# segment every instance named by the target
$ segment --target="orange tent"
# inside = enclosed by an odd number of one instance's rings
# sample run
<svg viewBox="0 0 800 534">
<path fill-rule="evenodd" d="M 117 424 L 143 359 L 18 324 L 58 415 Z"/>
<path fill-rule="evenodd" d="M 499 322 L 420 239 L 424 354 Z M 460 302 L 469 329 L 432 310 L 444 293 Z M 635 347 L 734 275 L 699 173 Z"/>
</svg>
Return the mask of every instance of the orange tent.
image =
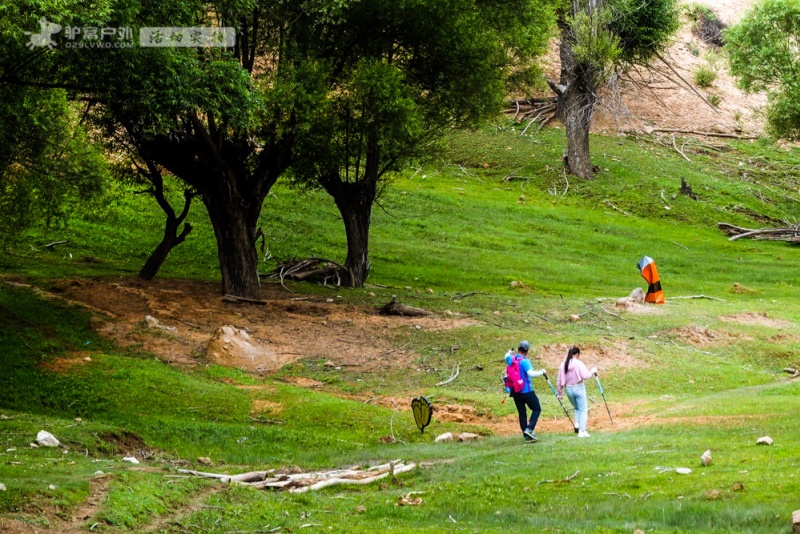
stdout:
<svg viewBox="0 0 800 534">
<path fill-rule="evenodd" d="M 654 260 L 648 256 L 644 256 L 636 265 L 640 270 L 642 275 L 649 284 L 645 298 L 645 302 L 657 304 L 665 304 L 665 297 L 661 286 L 660 279 Z"/>
</svg>

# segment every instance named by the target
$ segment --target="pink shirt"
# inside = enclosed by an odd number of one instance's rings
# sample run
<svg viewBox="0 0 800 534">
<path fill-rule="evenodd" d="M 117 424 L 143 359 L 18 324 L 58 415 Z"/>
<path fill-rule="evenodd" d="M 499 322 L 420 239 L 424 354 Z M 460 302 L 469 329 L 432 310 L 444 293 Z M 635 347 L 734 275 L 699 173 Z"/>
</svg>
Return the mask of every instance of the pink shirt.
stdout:
<svg viewBox="0 0 800 534">
<path fill-rule="evenodd" d="M 580 384 L 586 379 L 591 378 L 592 375 L 589 370 L 583 362 L 573 357 L 570 361 L 570 365 L 568 371 L 564 374 L 564 361 L 559 367 L 559 371 L 557 383 L 558 393 L 561 394 L 564 387 Z"/>
</svg>

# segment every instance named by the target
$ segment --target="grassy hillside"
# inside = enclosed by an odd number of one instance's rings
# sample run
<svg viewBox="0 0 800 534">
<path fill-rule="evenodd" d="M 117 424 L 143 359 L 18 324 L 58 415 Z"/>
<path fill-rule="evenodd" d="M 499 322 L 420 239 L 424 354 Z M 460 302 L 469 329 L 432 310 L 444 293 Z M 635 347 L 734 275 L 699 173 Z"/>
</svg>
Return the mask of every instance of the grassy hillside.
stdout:
<svg viewBox="0 0 800 534">
<path fill-rule="evenodd" d="M 437 158 L 395 176 L 373 214 L 371 285 L 362 290 L 342 290 L 292 283 L 291 290 L 314 298 L 340 295 L 344 304 L 381 305 L 393 294 L 403 302 L 474 319 L 475 325 L 445 331 L 399 327 L 375 333 L 416 356 L 408 369 L 393 365 L 389 354 L 376 371 L 325 367 L 326 358 L 308 356 L 267 378 L 212 365 L 177 367 L 134 346 L 120 347 L 94 333 L 89 313 L 41 297 L 29 289 L 0 284 L 0 436 L 7 446 L 0 448 L 0 512 L 13 527 L 64 530 L 66 525 L 97 530 L 247 532 L 296 531 L 301 527 L 329 531 L 478 531 L 627 532 L 788 532 L 798 486 L 800 388 L 780 370 L 800 363 L 800 311 L 797 306 L 800 250 L 782 243 L 728 241 L 715 225 L 719 221 L 755 227 L 798 218 L 798 154 L 758 142 L 721 145 L 694 141 L 686 144 L 687 162 L 665 140 L 593 137 L 598 178 L 582 183 L 561 174 L 563 131 L 550 129 L 523 137 L 503 124 L 480 131 L 454 135 Z M 579 440 L 563 429 L 559 406 L 543 382 L 536 383 L 544 408 L 540 443 L 526 447 L 515 434 L 437 421 L 421 436 L 409 413 L 363 403 L 362 397 L 431 395 L 436 405 L 470 404 L 486 422 L 512 414 L 514 404 L 500 403 L 498 358 L 518 339 L 531 339 L 538 365 L 550 366 L 561 357 L 557 344 L 579 344 L 595 357 L 616 422 L 611 426 L 600 404 L 590 410 L 590 440 Z M 63 229 L 34 232 L 1 258 L 0 280 L 26 281 L 47 290 L 55 280 L 135 274 L 161 231 L 161 214 L 142 197 L 119 193 L 102 213 L 83 214 Z M 327 468 L 402 458 L 426 463 L 393 484 L 337 488 L 300 495 L 260 492 L 174 476 L 176 467 L 195 464 L 200 455 L 214 458 L 214 470 L 236 472 L 265 467 Z M 313 256 L 343 259 L 345 234 L 332 201 L 321 192 L 299 192 L 279 184 L 268 198 L 261 223 L 266 235 L 264 272 L 280 258 Z M 214 238 L 200 205 L 190 215 L 196 232 L 168 258 L 161 277 L 218 280 Z M 644 284 L 634 264 L 646 253 L 657 261 L 668 303 L 653 314 L 616 312 L 602 297 L 619 297 Z M 476 444 L 431 444 L 436 433 L 466 428 L 488 436 Z M 262 424 L 250 418 L 255 401 L 277 403 L 283 424 Z M 40 429 L 52 431 L 67 445 L 68 452 L 27 448 Z M 107 493 L 89 520 L 70 520 L 81 502 L 102 485 Z M 394 506 L 408 492 L 421 492 L 422 507 Z M 324 384 L 313 390 L 284 382 L 298 375 Z M 678 194 L 681 176 L 694 187 L 698 200 Z M 435 386 L 458 364 L 461 376 L 444 388 Z M 134 453 L 145 459 L 143 468 L 122 463 L 121 456 Z M 698 457 L 710 447 L 716 463 L 702 468 Z M 776 441 L 772 447 L 755 446 L 756 438 L 767 433 Z M 51 251 L 42 245 L 63 238 L 70 242 Z M 702 294 L 721 300 L 669 298 Z M 690 476 L 666 469 L 691 466 Z"/>
</svg>

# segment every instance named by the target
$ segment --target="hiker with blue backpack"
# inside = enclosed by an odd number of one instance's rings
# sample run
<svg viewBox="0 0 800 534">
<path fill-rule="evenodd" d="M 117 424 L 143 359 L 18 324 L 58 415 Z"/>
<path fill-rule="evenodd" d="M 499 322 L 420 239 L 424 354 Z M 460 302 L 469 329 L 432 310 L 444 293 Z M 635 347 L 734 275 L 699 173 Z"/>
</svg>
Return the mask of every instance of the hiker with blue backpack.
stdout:
<svg viewBox="0 0 800 534">
<path fill-rule="evenodd" d="M 505 357 L 507 366 L 505 380 L 506 390 L 514 400 L 519 416 L 520 426 L 526 443 L 532 443 L 539 440 L 534 431 L 541 412 L 541 405 L 532 385 L 531 379 L 547 374 L 544 369 L 535 371 L 527 357 L 530 346 L 529 341 L 520 341 L 516 353 L 512 350 L 508 351 Z M 526 407 L 531 409 L 531 417 L 528 421 Z"/>
</svg>

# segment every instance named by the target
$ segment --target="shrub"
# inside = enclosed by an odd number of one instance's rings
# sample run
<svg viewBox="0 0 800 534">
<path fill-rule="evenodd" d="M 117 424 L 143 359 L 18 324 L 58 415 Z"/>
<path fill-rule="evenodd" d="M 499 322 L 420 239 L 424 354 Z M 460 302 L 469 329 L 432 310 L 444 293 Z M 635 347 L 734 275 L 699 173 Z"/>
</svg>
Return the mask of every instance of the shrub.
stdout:
<svg viewBox="0 0 800 534">
<path fill-rule="evenodd" d="M 712 86 L 717 77 L 717 72 L 709 65 L 705 64 L 698 66 L 694 73 L 694 82 L 700 87 L 704 88 Z"/>
<path fill-rule="evenodd" d="M 720 96 L 716 94 L 708 94 L 707 97 L 708 102 L 715 107 L 718 107 L 722 100 L 721 96 Z"/>
</svg>

